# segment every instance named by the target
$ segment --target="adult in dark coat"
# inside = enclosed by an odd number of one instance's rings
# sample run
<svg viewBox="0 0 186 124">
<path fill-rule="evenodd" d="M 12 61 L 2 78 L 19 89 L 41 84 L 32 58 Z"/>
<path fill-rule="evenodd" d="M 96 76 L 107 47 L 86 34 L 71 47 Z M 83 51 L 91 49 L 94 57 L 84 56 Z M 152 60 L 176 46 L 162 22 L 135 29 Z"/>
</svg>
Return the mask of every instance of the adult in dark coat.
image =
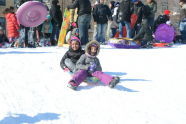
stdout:
<svg viewBox="0 0 186 124">
<path fill-rule="evenodd" d="M 100 4 L 98 4 L 95 8 L 93 12 L 94 24 L 98 25 L 97 26 L 97 35 L 96 40 L 101 43 L 105 43 L 106 37 L 105 39 L 106 35 L 107 27 L 108 20 L 112 21 L 112 16 L 111 11 L 108 6 L 103 2 L 105 2 L 104 0 L 100 0 Z"/>
<path fill-rule="evenodd" d="M 52 18 L 51 23 L 52 23 L 53 29 L 51 37 L 51 43 L 52 45 L 56 45 L 59 37 L 59 33 L 62 22 L 62 13 L 60 9 L 60 6 L 58 5 L 59 1 L 57 0 L 52 0 L 52 4 L 50 10 L 50 14 Z"/>
<path fill-rule="evenodd" d="M 70 5 L 66 7 L 69 9 L 73 9 L 78 8 L 78 20 L 79 36 L 83 46 L 84 45 L 87 43 L 88 43 L 89 39 L 88 41 L 88 29 L 90 25 L 91 17 L 91 4 L 90 0 L 76 0 Z"/>
<path fill-rule="evenodd" d="M 132 10 L 132 4 L 131 0 L 122 0 L 118 9 L 118 19 L 120 23 L 119 24 L 119 33 L 120 31 L 119 37 L 123 37 L 123 27 L 125 24 L 127 32 L 127 37 L 130 38 L 131 38 L 131 30 L 130 21 Z"/>
<path fill-rule="evenodd" d="M 133 36 L 137 34 L 139 31 L 141 27 L 142 20 L 143 14 L 143 10 L 144 4 L 140 1 L 142 0 L 132 0 L 133 4 L 134 2 L 132 9 L 133 14 L 135 14 L 139 17 L 138 18 L 135 25 L 133 30 L 132 33 Z"/>
<path fill-rule="evenodd" d="M 143 9 L 143 15 L 142 24 L 141 28 L 137 34 L 133 39 L 134 40 L 140 40 L 142 45 L 142 47 L 146 47 L 148 43 L 149 43 L 151 42 L 153 38 L 152 36 L 152 32 L 151 27 L 149 23 L 149 19 L 150 13 L 149 14 L 150 10 L 149 12 L 150 8 L 148 6 L 144 6 Z"/>
</svg>

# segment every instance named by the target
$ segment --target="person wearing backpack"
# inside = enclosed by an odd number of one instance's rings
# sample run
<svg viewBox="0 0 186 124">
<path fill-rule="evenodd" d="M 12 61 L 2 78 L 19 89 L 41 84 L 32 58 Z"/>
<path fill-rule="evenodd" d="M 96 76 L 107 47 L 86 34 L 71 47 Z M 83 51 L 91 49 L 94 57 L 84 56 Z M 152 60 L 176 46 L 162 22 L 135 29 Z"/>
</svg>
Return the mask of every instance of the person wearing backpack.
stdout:
<svg viewBox="0 0 186 124">
<path fill-rule="evenodd" d="M 100 4 L 98 4 L 95 8 L 93 12 L 94 24 L 97 25 L 97 35 L 96 39 L 99 43 L 104 44 L 105 44 L 106 39 L 104 38 L 106 37 L 107 25 L 108 21 L 112 21 L 112 16 L 111 11 L 108 6 L 108 5 L 105 4 L 105 0 L 100 0 Z"/>
</svg>

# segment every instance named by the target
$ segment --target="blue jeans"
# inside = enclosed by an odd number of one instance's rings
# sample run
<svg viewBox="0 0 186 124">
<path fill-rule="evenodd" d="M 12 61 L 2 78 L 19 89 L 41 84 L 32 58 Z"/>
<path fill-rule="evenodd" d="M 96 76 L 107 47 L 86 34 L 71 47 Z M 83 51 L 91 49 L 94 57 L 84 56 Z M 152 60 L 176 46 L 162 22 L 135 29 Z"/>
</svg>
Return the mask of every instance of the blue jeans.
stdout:
<svg viewBox="0 0 186 124">
<path fill-rule="evenodd" d="M 51 36 L 51 41 L 53 42 L 55 41 L 53 40 L 58 41 L 59 36 L 60 28 L 58 25 L 54 24 L 53 25 L 52 24 L 53 28 Z M 56 43 L 52 43 L 52 45 L 56 45 Z"/>
<path fill-rule="evenodd" d="M 125 24 L 127 32 L 127 37 L 130 38 L 131 38 L 132 32 L 132 31 L 131 27 L 130 22 L 124 21 L 122 22 L 120 22 L 119 25 L 119 36 L 120 38 L 123 37 L 123 27 Z"/>
<path fill-rule="evenodd" d="M 85 14 L 78 17 L 78 23 L 79 33 L 79 37 L 83 46 L 84 45 L 87 43 L 88 43 L 89 39 L 88 41 L 88 29 L 90 25 L 91 17 L 91 15 L 87 14 Z"/>
<path fill-rule="evenodd" d="M 104 43 L 105 42 L 105 38 L 107 29 L 107 23 L 105 24 L 97 24 L 97 36 L 96 40 L 101 43 Z"/>
<path fill-rule="evenodd" d="M 186 41 L 186 22 L 180 22 L 180 27 L 179 27 L 181 35 L 183 41 Z"/>
</svg>

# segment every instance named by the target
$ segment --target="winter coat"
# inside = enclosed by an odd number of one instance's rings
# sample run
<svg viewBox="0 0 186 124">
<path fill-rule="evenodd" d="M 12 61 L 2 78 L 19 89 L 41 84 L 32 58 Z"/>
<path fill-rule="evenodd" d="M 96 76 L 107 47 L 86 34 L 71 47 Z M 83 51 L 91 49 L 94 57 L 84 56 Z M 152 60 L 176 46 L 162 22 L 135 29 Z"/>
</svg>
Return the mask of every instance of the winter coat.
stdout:
<svg viewBox="0 0 186 124">
<path fill-rule="evenodd" d="M 151 31 L 150 27 L 148 23 L 148 19 L 143 19 L 142 26 L 140 30 L 137 34 L 133 39 L 134 40 L 139 40 L 148 41 L 152 41 L 153 37 L 152 36 L 152 29 Z"/>
<path fill-rule="evenodd" d="M 81 49 L 81 46 L 78 50 L 74 51 L 70 46 L 69 49 L 64 55 L 61 60 L 60 65 L 62 69 L 66 68 L 67 66 L 65 64 L 65 59 L 69 58 L 69 60 L 70 58 L 72 62 L 76 64 L 76 63 L 79 59 L 81 56 L 81 55 L 85 53 L 84 50 Z"/>
<path fill-rule="evenodd" d="M 88 69 L 91 64 L 92 63 L 96 64 L 96 68 L 95 71 L 102 71 L 102 68 L 99 60 L 96 56 L 99 54 L 100 48 L 100 44 L 96 41 L 93 41 L 89 42 L 86 46 L 85 50 L 85 54 L 82 55 L 78 61 L 77 60 L 76 67 L 77 71 L 80 70 L 88 70 Z M 95 56 L 91 56 L 89 50 L 90 52 L 90 48 L 91 44 L 97 44 L 98 48 L 97 53 Z"/>
<path fill-rule="evenodd" d="M 59 25 L 57 26 L 61 27 L 62 21 L 62 13 L 60 9 L 60 6 L 56 4 L 52 4 L 51 7 L 50 12 L 50 16 L 51 14 L 52 20 L 51 21 L 53 25 Z"/>
<path fill-rule="evenodd" d="M 112 16 L 110 8 L 106 5 L 102 4 L 97 4 L 99 5 L 96 5 L 93 11 L 93 15 L 94 21 L 98 23 L 99 24 L 105 24 L 109 21 L 107 20 L 112 20 Z"/>
<path fill-rule="evenodd" d="M 85 14 L 89 14 L 90 16 L 91 12 L 91 2 L 88 0 L 75 0 L 73 4 L 68 6 L 67 7 L 67 8 L 72 9 L 78 8 L 78 16 L 84 15 Z"/>
<path fill-rule="evenodd" d="M 183 4 L 182 8 L 181 6 L 180 15 L 180 21 L 186 21 L 186 4 Z"/>
<path fill-rule="evenodd" d="M 134 14 L 135 14 L 138 16 L 138 20 L 137 18 L 136 24 L 141 24 L 142 23 L 143 11 L 144 4 L 140 1 L 139 0 L 138 4 L 134 4 L 132 8 L 133 15 Z"/>
<path fill-rule="evenodd" d="M 17 19 L 14 13 L 9 13 L 5 15 L 6 21 L 6 25 L 8 36 L 8 38 L 15 38 L 19 36 L 19 31 L 18 33 L 19 27 L 19 23 L 18 25 Z"/>
<path fill-rule="evenodd" d="M 156 2 L 152 2 L 149 4 L 146 5 L 149 6 L 150 10 L 150 14 L 151 12 L 150 17 L 150 18 L 154 18 L 155 16 L 156 11 L 157 13 L 157 3 Z"/>
<path fill-rule="evenodd" d="M 121 2 L 119 7 L 118 10 L 118 19 L 120 22 L 125 21 L 130 22 L 131 15 L 132 11 L 132 4 L 130 0 L 122 0 L 122 2 Z"/>
</svg>

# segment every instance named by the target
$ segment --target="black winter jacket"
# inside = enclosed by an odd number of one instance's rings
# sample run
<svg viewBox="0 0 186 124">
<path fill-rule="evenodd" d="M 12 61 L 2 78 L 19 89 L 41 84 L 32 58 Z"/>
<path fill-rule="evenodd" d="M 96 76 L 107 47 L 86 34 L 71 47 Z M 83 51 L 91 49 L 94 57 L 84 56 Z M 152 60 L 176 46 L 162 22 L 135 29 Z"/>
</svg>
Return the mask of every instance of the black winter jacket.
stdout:
<svg viewBox="0 0 186 124">
<path fill-rule="evenodd" d="M 124 21 L 130 22 L 130 20 L 132 12 L 132 2 L 129 0 L 122 0 L 122 2 L 121 2 L 119 7 L 118 10 L 118 20 L 119 22 Z"/>
<path fill-rule="evenodd" d="M 78 8 L 78 16 L 80 16 L 86 14 L 91 14 L 91 4 L 89 0 L 75 0 L 73 4 L 68 6 L 67 7 L 67 8 L 72 9 Z"/>
<path fill-rule="evenodd" d="M 132 11 L 134 15 L 135 13 L 138 17 L 136 24 L 141 24 L 142 23 L 143 11 L 144 4 L 140 1 L 139 0 L 138 4 L 133 4 Z"/>
<path fill-rule="evenodd" d="M 56 4 L 54 4 L 51 6 L 50 13 L 50 14 L 52 18 L 52 21 L 51 19 L 52 24 L 59 25 L 57 26 L 61 27 L 62 21 L 62 13 L 60 9 L 60 6 Z"/>
<path fill-rule="evenodd" d="M 112 20 L 112 16 L 110 8 L 106 5 L 102 4 L 98 4 L 98 6 L 97 4 L 93 10 L 93 15 L 94 21 L 98 23 L 99 24 L 104 24 L 108 22 L 108 20 Z"/>
<path fill-rule="evenodd" d="M 70 60 L 71 58 L 72 62 L 76 64 L 76 62 L 80 59 L 78 58 L 82 57 L 80 56 L 86 52 L 80 48 L 79 49 L 75 51 L 70 47 L 69 48 L 69 49 L 64 55 L 61 60 L 60 65 L 63 70 L 66 66 L 67 67 L 65 64 L 65 59 L 69 58 Z"/>
</svg>

